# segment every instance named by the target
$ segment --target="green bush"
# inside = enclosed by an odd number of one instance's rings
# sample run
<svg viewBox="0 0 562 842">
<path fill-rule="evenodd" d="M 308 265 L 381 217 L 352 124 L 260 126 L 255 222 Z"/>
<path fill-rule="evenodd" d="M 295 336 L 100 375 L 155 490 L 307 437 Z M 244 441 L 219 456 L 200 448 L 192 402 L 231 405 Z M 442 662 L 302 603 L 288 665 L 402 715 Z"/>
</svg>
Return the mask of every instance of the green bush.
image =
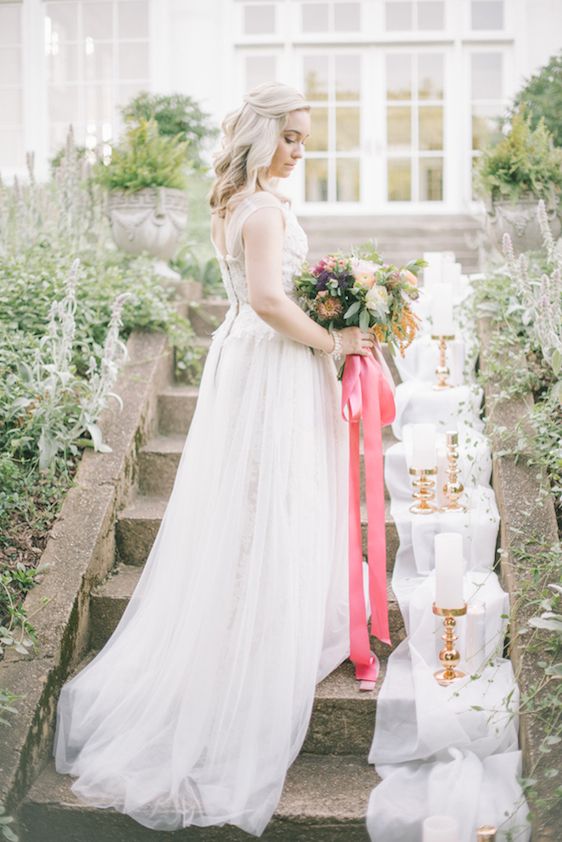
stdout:
<svg viewBox="0 0 562 842">
<path fill-rule="evenodd" d="M 104 192 L 91 183 L 88 164 L 76 150 L 71 134 L 51 181 L 39 182 L 33 178 L 32 159 L 28 160 L 30 183 L 0 184 L 0 404 L 0 647 L 7 645 L 29 646 L 33 640 L 33 630 L 22 608 L 23 597 L 35 579 L 38 559 L 73 478 L 82 447 L 95 444 L 92 432 L 88 441 L 84 431 L 96 424 L 93 415 L 101 399 L 100 376 L 109 379 L 104 346 L 118 299 L 124 305 L 120 315 L 122 340 L 135 328 L 165 329 L 177 351 L 178 359 L 197 365 L 191 324 L 178 314 L 171 292 L 158 282 L 149 256 L 133 257 L 118 250 L 112 239 L 108 220 L 103 211 Z M 40 470 L 41 443 L 50 460 L 47 469 Z M 69 291 L 69 272 L 78 257 L 79 269 Z M 50 377 L 56 386 L 50 389 Z"/>
<path fill-rule="evenodd" d="M 93 174 L 95 181 L 110 190 L 124 190 L 133 192 L 144 188 L 163 187 L 185 189 L 187 185 L 186 160 L 186 152 L 187 144 L 175 136 L 164 136 L 159 133 L 158 124 L 153 120 L 141 120 L 138 125 L 129 127 L 122 142 L 113 148 L 110 162 L 106 165 L 102 160 L 96 163 Z"/>
<path fill-rule="evenodd" d="M 552 56 L 546 65 L 528 79 L 523 87 L 515 97 L 511 113 L 512 117 L 521 106 L 525 106 L 530 117 L 531 126 L 536 129 L 541 117 L 552 136 L 554 145 L 562 148 L 562 51 L 556 55 Z"/>
<path fill-rule="evenodd" d="M 144 90 L 121 110 L 122 115 L 126 122 L 136 126 L 143 121 L 152 120 L 156 121 L 160 135 L 177 138 L 186 144 L 186 157 L 193 169 L 202 172 L 207 169 L 201 157 L 201 149 L 218 135 L 218 130 L 211 122 L 207 113 L 202 110 L 194 99 L 186 95 L 180 94 L 162 95 L 149 93 Z"/>
<path fill-rule="evenodd" d="M 554 148 L 551 135 L 542 118 L 534 130 L 531 126 L 530 119 L 523 108 L 514 115 L 509 132 L 496 144 L 484 150 L 476 168 L 475 187 L 480 195 L 494 200 L 509 199 L 513 201 L 529 197 L 548 200 L 558 195 L 562 187 L 562 150 Z"/>
</svg>

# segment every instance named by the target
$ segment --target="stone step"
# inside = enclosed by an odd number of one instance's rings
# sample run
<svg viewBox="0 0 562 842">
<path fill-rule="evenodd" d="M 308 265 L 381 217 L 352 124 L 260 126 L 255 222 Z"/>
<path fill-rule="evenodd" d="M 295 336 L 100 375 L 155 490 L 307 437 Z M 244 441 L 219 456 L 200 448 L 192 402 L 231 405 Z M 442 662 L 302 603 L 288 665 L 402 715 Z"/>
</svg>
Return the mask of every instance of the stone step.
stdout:
<svg viewBox="0 0 562 842">
<path fill-rule="evenodd" d="M 379 781 L 373 768 L 364 759 L 353 756 L 325 756 L 301 754 L 289 769 L 278 808 L 261 839 L 265 842 L 369 842 L 365 819 L 370 792 Z M 82 804 L 70 789 L 73 778 L 67 775 L 58 775 L 51 762 L 41 773 L 30 789 L 18 812 L 18 818 L 21 824 L 21 842 L 151 842 L 168 842 L 172 840 L 200 840 L 204 842 L 244 842 L 249 838 L 247 833 L 231 826 L 203 828 L 187 828 L 173 833 L 147 829 L 129 817 L 110 809 L 98 809 Z"/>
<path fill-rule="evenodd" d="M 188 316 L 193 328 L 198 336 L 205 337 L 210 337 L 212 333 L 222 322 L 230 305 L 226 298 L 207 298 L 200 301 L 190 304 Z"/>
<path fill-rule="evenodd" d="M 172 488 L 185 442 L 185 435 L 176 433 L 168 435 L 158 435 L 148 441 L 141 449 L 138 456 L 139 482 L 139 490 L 141 494 L 155 496 L 169 496 Z M 391 429 L 388 425 L 383 430 L 383 454 L 396 441 Z M 363 443 L 361 438 L 360 447 L 361 477 L 361 492 L 363 500 L 365 481 L 364 466 Z M 186 400 L 184 406 L 188 406 Z"/>
<path fill-rule="evenodd" d="M 116 526 L 116 540 L 118 557 L 120 561 L 128 565 L 137 566 L 144 564 L 156 537 L 167 503 L 167 496 L 146 495 L 140 494 L 133 498 L 127 507 L 119 514 Z M 389 502 L 385 500 L 386 516 L 387 569 L 392 569 L 399 542 L 395 524 L 390 515 Z M 367 507 L 363 505 L 361 511 L 362 534 L 363 540 L 363 553 L 367 552 Z"/>
<path fill-rule="evenodd" d="M 414 258 L 421 257 L 425 251 L 453 251 L 466 272 L 479 271 L 478 239 L 483 223 L 483 218 L 465 214 L 389 215 L 381 216 L 366 214 L 341 216 L 327 215 L 301 215 L 300 221 L 307 235 L 309 248 L 308 261 L 313 263 L 330 251 L 347 251 L 352 247 L 371 240 L 375 242 L 377 248 L 386 261 L 402 265 Z"/>
<path fill-rule="evenodd" d="M 198 385 L 173 385 L 158 395 L 158 431 L 160 436 L 177 435 L 186 436 L 195 410 L 198 394 Z"/>
<path fill-rule="evenodd" d="M 140 578 L 143 568 L 139 566 L 135 566 L 119 563 L 113 570 L 111 575 L 92 591 L 90 599 L 90 648 L 99 649 L 103 647 L 115 629 Z M 389 597 L 389 621 L 393 649 L 405 636 L 403 620 L 397 601 L 392 592 L 390 574 L 387 572 L 387 585 Z M 373 643 L 379 657 L 384 657 L 389 651 L 389 647 L 373 639 Z"/>
<path fill-rule="evenodd" d="M 177 355 L 174 351 L 174 363 L 175 379 L 176 383 L 191 385 L 196 385 L 200 382 L 200 378 L 207 356 L 211 341 L 210 337 L 195 336 L 193 339 L 193 344 L 201 354 L 198 363 L 198 373 L 194 373 L 191 368 L 184 370 L 179 369 L 177 363 Z"/>
<path fill-rule="evenodd" d="M 198 395 L 198 385 L 177 382 L 158 395 L 158 431 L 160 435 L 187 435 L 190 423 L 194 413 Z M 383 352 L 386 360 L 396 384 L 400 383 L 400 378 L 388 346 L 384 345 Z"/>
</svg>

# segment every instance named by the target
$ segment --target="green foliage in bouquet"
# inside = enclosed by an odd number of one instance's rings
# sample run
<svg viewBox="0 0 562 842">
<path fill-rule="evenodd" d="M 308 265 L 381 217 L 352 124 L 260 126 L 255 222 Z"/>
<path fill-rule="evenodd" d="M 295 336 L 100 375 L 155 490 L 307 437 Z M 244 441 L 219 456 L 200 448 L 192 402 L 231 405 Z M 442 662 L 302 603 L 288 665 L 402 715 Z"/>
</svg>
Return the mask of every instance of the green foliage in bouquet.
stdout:
<svg viewBox="0 0 562 842">
<path fill-rule="evenodd" d="M 548 59 L 548 63 L 528 79 L 523 87 L 515 97 L 511 117 L 524 104 L 530 117 L 531 128 L 536 128 L 542 118 L 553 139 L 555 147 L 562 147 L 562 51 Z"/>
<path fill-rule="evenodd" d="M 201 157 L 201 149 L 204 144 L 216 138 L 218 130 L 211 122 L 209 114 L 203 111 L 194 99 L 184 94 L 172 94 L 168 95 L 154 94 L 142 91 L 129 103 L 120 110 L 124 120 L 131 125 L 139 125 L 144 121 L 153 120 L 157 123 L 159 134 L 166 137 L 174 137 L 185 143 L 185 155 L 194 171 L 205 171 L 207 168 Z"/>
<path fill-rule="evenodd" d="M 530 117 L 522 107 L 513 117 L 510 132 L 495 145 L 485 150 L 478 164 L 475 175 L 475 186 L 479 194 L 483 197 L 489 196 L 492 200 L 508 199 L 512 201 L 529 197 L 548 199 L 558 195 L 562 187 L 562 149 L 558 149 L 553 146 L 552 136 L 546 126 L 544 120 L 540 119 L 535 129 L 532 128 Z"/>
<path fill-rule="evenodd" d="M 405 267 L 399 268 L 392 264 L 385 264 L 371 241 L 356 248 L 348 255 L 341 252 L 332 253 L 321 260 L 312 269 L 307 262 L 294 282 L 300 305 L 316 321 L 331 330 L 357 326 L 364 330 L 372 329 L 380 342 L 386 342 L 395 347 L 402 353 L 414 337 L 418 326 L 417 318 L 410 308 L 410 302 L 418 297 L 417 274 L 426 264 L 423 260 L 412 260 Z"/>
<path fill-rule="evenodd" d="M 159 133 L 157 122 L 153 120 L 141 120 L 138 125 L 129 127 L 122 142 L 113 148 L 110 164 L 105 164 L 100 161 L 94 167 L 93 175 L 96 182 L 111 190 L 137 191 L 144 188 L 163 187 L 185 189 L 187 185 L 186 170 L 186 143 L 177 137 L 163 136 Z"/>
</svg>

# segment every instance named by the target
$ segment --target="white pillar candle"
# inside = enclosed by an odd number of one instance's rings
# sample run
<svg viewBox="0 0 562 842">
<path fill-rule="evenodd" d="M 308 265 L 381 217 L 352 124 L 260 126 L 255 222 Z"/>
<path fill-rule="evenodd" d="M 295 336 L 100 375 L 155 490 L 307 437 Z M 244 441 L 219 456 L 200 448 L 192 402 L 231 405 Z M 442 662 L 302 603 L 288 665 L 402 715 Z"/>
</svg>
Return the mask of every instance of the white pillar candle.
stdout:
<svg viewBox="0 0 562 842">
<path fill-rule="evenodd" d="M 485 650 L 486 638 L 486 604 L 482 601 L 474 600 L 468 604 L 465 630 L 465 662 L 466 668 L 473 672 L 481 668 L 485 662 L 486 654 Z"/>
<path fill-rule="evenodd" d="M 438 607 L 445 609 L 453 609 L 460 608 L 464 605 L 463 588 L 464 564 L 462 549 L 462 535 L 458 533 L 437 533 L 434 540 L 435 558 L 435 601 Z"/>
<path fill-rule="evenodd" d="M 415 423 L 411 425 L 411 467 L 417 470 L 431 469 L 436 467 L 436 425 L 429 423 Z"/>
<path fill-rule="evenodd" d="M 423 258 L 428 264 L 427 268 L 436 267 L 440 267 L 443 261 L 443 252 L 423 252 Z"/>
<path fill-rule="evenodd" d="M 459 842 L 460 838 L 458 821 L 454 817 L 436 815 L 426 818 L 423 823 L 423 842 Z"/>
<path fill-rule="evenodd" d="M 442 264 L 431 264 L 425 268 L 423 277 L 424 281 L 424 288 L 429 289 L 433 289 L 434 286 L 442 282 Z"/>
<path fill-rule="evenodd" d="M 462 268 L 460 263 L 452 262 L 444 262 L 443 267 L 443 282 L 449 283 L 454 287 L 459 285 L 461 281 Z"/>
<path fill-rule="evenodd" d="M 431 307 L 432 323 L 432 334 L 439 336 L 454 335 L 452 287 L 447 283 L 439 283 L 432 286 L 432 303 Z"/>
</svg>

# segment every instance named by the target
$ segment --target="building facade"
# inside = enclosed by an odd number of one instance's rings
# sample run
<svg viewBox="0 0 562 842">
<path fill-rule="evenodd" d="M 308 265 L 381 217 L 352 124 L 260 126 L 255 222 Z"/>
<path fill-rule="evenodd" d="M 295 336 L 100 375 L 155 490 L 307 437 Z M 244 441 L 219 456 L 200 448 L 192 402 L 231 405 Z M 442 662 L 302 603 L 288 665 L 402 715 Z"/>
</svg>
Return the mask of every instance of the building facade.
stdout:
<svg viewBox="0 0 562 842">
<path fill-rule="evenodd" d="M 63 144 L 69 122 L 73 124 L 78 142 L 92 147 L 117 137 L 121 128 L 118 108 L 141 90 L 190 93 L 219 122 L 226 112 L 237 106 L 244 91 L 262 81 L 276 78 L 300 88 L 312 105 L 312 132 L 303 162 L 286 187 L 301 212 L 322 216 L 345 210 L 354 215 L 467 213 L 476 208 L 471 187 L 473 162 L 494 130 L 494 121 L 524 80 L 562 47 L 562 0 L 25 0 L 18 2 L 0 0 L 0 170 L 6 178 L 25 171 L 25 150 L 34 150 L 40 177 L 48 171 L 48 159 Z"/>
</svg>

